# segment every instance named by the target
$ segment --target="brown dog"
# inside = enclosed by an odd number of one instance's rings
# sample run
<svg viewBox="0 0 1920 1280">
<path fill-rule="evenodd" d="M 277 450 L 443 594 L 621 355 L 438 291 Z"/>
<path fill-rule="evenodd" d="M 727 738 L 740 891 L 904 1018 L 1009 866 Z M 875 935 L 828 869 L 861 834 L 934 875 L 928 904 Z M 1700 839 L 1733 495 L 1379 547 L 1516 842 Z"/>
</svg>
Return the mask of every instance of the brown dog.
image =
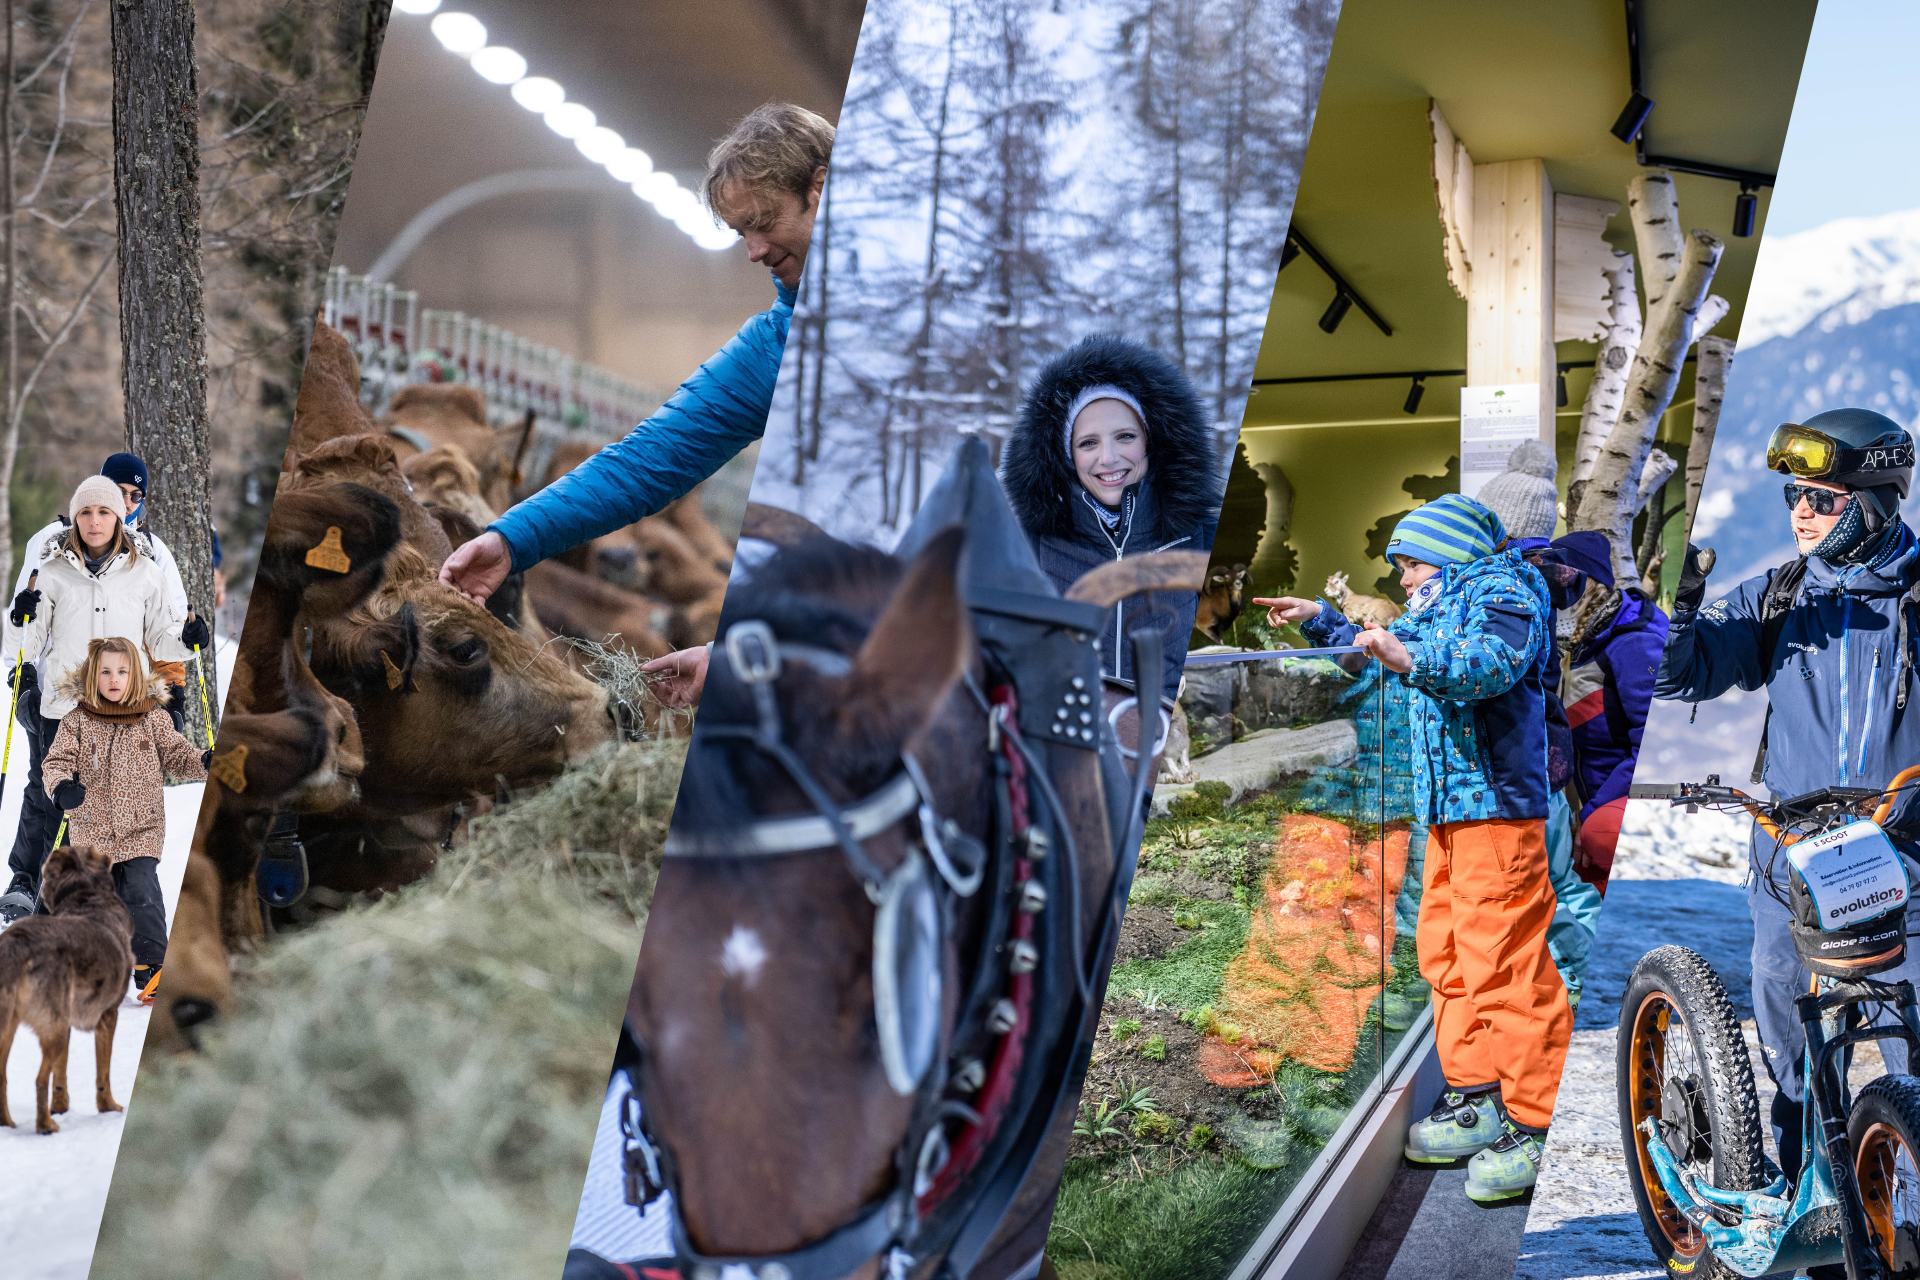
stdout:
<svg viewBox="0 0 1920 1280">
<path fill-rule="evenodd" d="M 132 975 L 132 921 L 113 888 L 110 857 L 92 848 L 63 846 L 50 854 L 43 871 L 41 900 L 49 915 L 24 918 L 0 934 L 0 1125 L 15 1126 L 7 1110 L 5 1068 L 16 1029 L 24 1022 L 38 1034 L 42 1061 L 36 1081 L 36 1131 L 47 1135 L 59 1129 L 52 1116 L 68 1111 L 66 1069 L 71 1028 L 94 1031 L 97 1111 L 122 1111 L 110 1092 L 110 1062 L 119 1004 Z"/>
</svg>

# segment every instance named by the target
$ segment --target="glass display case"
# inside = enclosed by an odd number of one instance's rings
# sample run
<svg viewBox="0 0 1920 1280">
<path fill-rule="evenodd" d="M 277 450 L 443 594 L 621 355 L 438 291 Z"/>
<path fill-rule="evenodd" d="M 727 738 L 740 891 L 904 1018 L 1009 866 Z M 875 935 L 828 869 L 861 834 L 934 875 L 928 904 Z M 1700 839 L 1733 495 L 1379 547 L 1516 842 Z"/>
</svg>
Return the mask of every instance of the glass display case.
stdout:
<svg viewBox="0 0 1920 1280">
<path fill-rule="evenodd" d="M 1192 743 L 1191 782 L 1163 784 L 1144 841 L 1047 1252 L 1064 1280 L 1222 1280 L 1256 1266 L 1276 1235 L 1275 1220 L 1355 1110 L 1373 1097 L 1397 1046 L 1424 1022 L 1428 991 L 1418 975 L 1413 936 L 1426 831 L 1413 829 L 1406 688 L 1370 659 L 1351 673 L 1331 658 L 1202 654 L 1190 662 L 1184 702 Z"/>
</svg>

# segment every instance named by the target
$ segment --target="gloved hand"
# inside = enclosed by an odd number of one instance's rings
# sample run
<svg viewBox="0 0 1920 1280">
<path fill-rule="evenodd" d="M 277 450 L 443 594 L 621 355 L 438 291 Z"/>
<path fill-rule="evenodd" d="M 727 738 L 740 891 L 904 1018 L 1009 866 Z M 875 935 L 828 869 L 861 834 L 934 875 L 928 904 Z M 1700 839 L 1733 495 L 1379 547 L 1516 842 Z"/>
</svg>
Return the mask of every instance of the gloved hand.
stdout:
<svg viewBox="0 0 1920 1280">
<path fill-rule="evenodd" d="M 210 769 L 214 751 L 210 748 L 202 751 L 201 756 L 201 762 L 204 769 Z"/>
<path fill-rule="evenodd" d="M 41 592 L 35 589 L 21 591 L 15 598 L 8 618 L 15 627 L 24 627 L 35 615 L 41 600 Z"/>
<path fill-rule="evenodd" d="M 63 811 L 70 811 L 79 807 L 85 802 L 86 788 L 76 775 L 56 785 L 52 794 L 56 806 Z"/>
<path fill-rule="evenodd" d="M 183 626 L 182 641 L 189 649 L 198 648 L 204 649 L 210 645 L 211 633 L 205 621 L 195 615 L 190 615 Z"/>
<path fill-rule="evenodd" d="M 1707 579 L 1715 563 L 1715 552 L 1710 548 L 1697 548 L 1689 543 L 1675 595 L 1674 603 L 1675 613 L 1689 613 L 1697 611 L 1704 599 Z"/>
<path fill-rule="evenodd" d="M 168 698 L 163 706 L 172 721 L 176 733 L 184 733 L 186 721 L 186 687 L 182 684 L 171 682 L 168 686 Z"/>
</svg>

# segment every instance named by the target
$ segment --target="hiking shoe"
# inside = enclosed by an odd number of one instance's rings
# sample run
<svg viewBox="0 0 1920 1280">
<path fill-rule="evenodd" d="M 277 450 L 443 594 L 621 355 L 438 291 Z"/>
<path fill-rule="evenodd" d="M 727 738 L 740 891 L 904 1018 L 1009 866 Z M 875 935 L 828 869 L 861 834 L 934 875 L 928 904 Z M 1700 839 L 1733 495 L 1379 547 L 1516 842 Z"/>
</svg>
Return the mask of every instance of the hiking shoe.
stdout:
<svg viewBox="0 0 1920 1280">
<path fill-rule="evenodd" d="M 1492 1146 L 1501 1136 L 1502 1115 L 1499 1110 L 1497 1090 L 1488 1090 L 1469 1095 L 1449 1088 L 1442 1094 L 1428 1117 L 1410 1126 L 1405 1151 L 1406 1158 L 1417 1163 L 1442 1164 L 1472 1156 Z"/>
<path fill-rule="evenodd" d="M 156 989 L 162 971 L 161 967 L 135 966 L 132 979 L 133 983 L 138 989 L 137 999 L 141 1005 L 151 1006 L 154 1002 Z"/>
<path fill-rule="evenodd" d="M 1544 1156 L 1542 1144 L 1543 1136 L 1520 1131 L 1510 1120 L 1504 1120 L 1498 1141 L 1472 1157 L 1468 1164 L 1468 1174 L 1465 1186 L 1466 1195 L 1477 1202 L 1499 1201 L 1524 1194 L 1535 1185 Z"/>
<path fill-rule="evenodd" d="M 33 914 L 35 910 L 36 891 L 32 881 L 23 876 L 16 876 L 6 893 L 0 896 L 0 929 L 23 917 Z"/>
</svg>

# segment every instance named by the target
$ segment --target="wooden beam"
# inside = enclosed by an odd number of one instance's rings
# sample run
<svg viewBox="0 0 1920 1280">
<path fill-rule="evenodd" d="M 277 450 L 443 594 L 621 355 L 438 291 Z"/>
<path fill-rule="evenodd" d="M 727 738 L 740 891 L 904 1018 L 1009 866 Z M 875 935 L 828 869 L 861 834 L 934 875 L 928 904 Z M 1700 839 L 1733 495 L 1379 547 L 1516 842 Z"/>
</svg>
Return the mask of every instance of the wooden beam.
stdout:
<svg viewBox="0 0 1920 1280">
<path fill-rule="evenodd" d="M 1553 333 L 1554 199 L 1542 160 L 1535 158 L 1473 165 L 1472 245 L 1469 308 L 1468 385 L 1477 386 L 1533 383 L 1538 385 L 1541 439 L 1553 447 L 1556 385 Z"/>
</svg>

